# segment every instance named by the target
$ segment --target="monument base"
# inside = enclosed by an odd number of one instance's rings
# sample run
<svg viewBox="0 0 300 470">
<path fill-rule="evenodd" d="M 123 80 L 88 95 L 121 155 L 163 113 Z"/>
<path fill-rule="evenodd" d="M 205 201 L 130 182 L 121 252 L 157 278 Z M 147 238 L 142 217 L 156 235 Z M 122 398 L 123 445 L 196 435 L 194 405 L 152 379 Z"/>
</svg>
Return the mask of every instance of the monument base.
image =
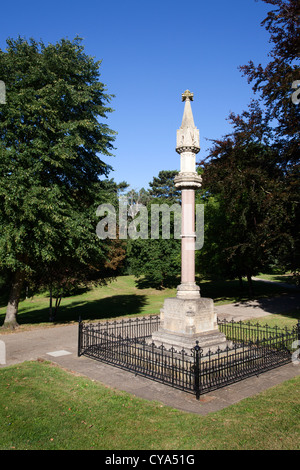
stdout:
<svg viewBox="0 0 300 470">
<path fill-rule="evenodd" d="M 161 311 L 161 322 L 159 330 L 152 334 L 152 341 L 159 346 L 162 344 L 168 349 L 172 347 L 177 350 L 186 349 L 187 351 L 194 347 L 197 340 L 205 355 L 210 350 L 214 353 L 218 348 L 223 349 L 232 343 L 228 342 L 224 333 L 220 332 L 218 328 L 216 314 L 214 310 L 213 300 L 208 298 L 203 298 L 199 296 L 198 298 L 182 298 L 178 297 L 165 299 L 164 305 Z"/>
</svg>

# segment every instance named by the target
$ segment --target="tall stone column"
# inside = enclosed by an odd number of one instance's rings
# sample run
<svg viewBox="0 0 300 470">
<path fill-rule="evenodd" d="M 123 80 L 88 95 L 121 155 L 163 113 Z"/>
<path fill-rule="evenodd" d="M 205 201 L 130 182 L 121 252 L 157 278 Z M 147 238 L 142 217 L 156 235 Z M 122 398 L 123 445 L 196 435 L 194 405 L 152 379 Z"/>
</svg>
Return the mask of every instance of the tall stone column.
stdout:
<svg viewBox="0 0 300 470">
<path fill-rule="evenodd" d="M 161 324 L 160 329 L 151 336 L 155 344 L 163 344 L 167 347 L 173 347 L 177 350 L 194 348 L 197 340 L 205 353 L 208 349 L 214 350 L 227 344 L 225 335 L 218 330 L 217 321 L 212 299 L 200 297 L 200 289 L 195 282 L 195 190 L 201 187 L 201 178 L 196 171 L 196 155 L 200 150 L 199 130 L 195 127 L 191 106 L 194 94 L 187 90 L 182 95 L 182 100 L 185 104 L 181 127 L 177 131 L 177 141 L 176 150 L 180 155 L 180 171 L 174 182 L 176 187 L 181 189 L 182 194 L 181 213 L 181 283 L 177 288 L 177 294 L 175 298 L 166 298 L 160 314 Z"/>
<path fill-rule="evenodd" d="M 177 141 L 176 150 L 180 155 L 180 170 L 179 174 L 175 179 L 175 186 L 181 189 L 182 195 L 182 213 L 181 234 L 182 238 L 181 247 L 181 283 L 177 290 L 177 298 L 200 298 L 200 289 L 195 283 L 195 189 L 200 188 L 202 179 L 196 172 L 196 155 L 200 150 L 200 145 L 199 130 L 195 127 L 191 106 L 191 102 L 193 99 L 193 94 L 188 90 L 182 94 L 182 100 L 185 104 L 181 127 L 177 131 Z"/>
</svg>

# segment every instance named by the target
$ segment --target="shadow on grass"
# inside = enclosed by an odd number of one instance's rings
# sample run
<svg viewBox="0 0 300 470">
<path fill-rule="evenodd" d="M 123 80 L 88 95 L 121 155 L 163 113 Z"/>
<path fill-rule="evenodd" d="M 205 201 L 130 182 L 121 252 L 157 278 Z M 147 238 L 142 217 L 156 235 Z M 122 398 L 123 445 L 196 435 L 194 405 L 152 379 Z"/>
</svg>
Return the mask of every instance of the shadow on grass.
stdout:
<svg viewBox="0 0 300 470">
<path fill-rule="evenodd" d="M 129 295 L 117 295 L 96 300 L 80 301 L 75 301 L 59 307 L 56 318 L 53 324 L 63 324 L 78 321 L 79 317 L 83 320 L 98 320 L 123 316 L 140 314 L 143 308 L 147 303 L 147 296 L 131 294 Z M 21 325 L 43 323 L 49 323 L 49 309 L 46 307 L 39 309 L 32 309 L 29 307 L 21 310 L 18 316 L 18 323 Z M 4 319 L 4 315 L 0 315 L 0 323 L 2 326 Z"/>
<path fill-rule="evenodd" d="M 300 293 L 291 293 L 287 294 L 284 294 L 281 296 L 270 297 L 257 299 L 257 305 L 249 304 L 241 302 L 241 305 L 246 309 L 249 307 L 253 309 L 258 308 L 263 310 L 269 314 L 274 314 L 283 315 L 289 318 L 300 319 Z"/>
<path fill-rule="evenodd" d="M 153 279 L 149 277 L 145 276 L 145 277 L 138 278 L 135 280 L 135 284 L 138 289 L 146 289 L 153 288 L 157 290 L 161 291 L 167 288 L 173 288 L 177 287 L 180 283 L 180 279 L 169 276 L 165 277 L 163 283 L 164 284 L 160 284 Z"/>
<path fill-rule="evenodd" d="M 286 294 L 291 294 L 291 292 L 287 285 L 282 285 L 275 282 L 265 282 L 262 280 L 252 280 L 253 294 L 249 295 L 249 287 L 247 281 L 243 280 L 242 285 L 238 280 L 214 279 L 204 280 L 198 275 L 196 279 L 196 284 L 200 286 L 201 296 L 213 299 L 216 302 L 224 302 L 228 303 L 241 302 L 245 302 L 251 300 L 266 298 L 272 298 L 276 296 L 283 296 Z M 167 285 L 161 288 L 157 288 L 155 284 L 148 278 L 143 277 L 135 280 L 136 287 L 141 290 L 146 289 L 153 288 L 159 291 L 163 291 L 167 288 L 174 288 L 180 284 L 180 279 L 175 279 Z"/>
<path fill-rule="evenodd" d="M 278 282 L 286 283 L 290 283 L 291 285 L 295 285 L 295 280 L 293 276 L 291 275 L 276 275 L 275 277 L 274 275 L 274 280 Z"/>
<path fill-rule="evenodd" d="M 242 287 L 238 280 L 213 280 L 202 282 L 200 279 L 199 283 L 201 292 L 201 296 L 211 298 L 215 301 L 222 301 L 239 302 L 276 296 L 280 296 L 286 294 L 291 294 L 290 289 L 282 285 L 275 283 L 267 283 L 263 281 L 254 280 L 252 281 L 253 289 L 253 295 L 250 296 L 247 282 L 243 281 Z"/>
<path fill-rule="evenodd" d="M 72 301 L 71 298 L 64 298 L 57 314 L 54 324 L 63 324 L 78 321 L 80 316 L 83 320 L 96 320 L 141 314 L 148 302 L 147 297 L 142 290 L 149 288 L 149 284 L 141 282 L 137 287 L 141 290 L 141 294 L 132 293 L 115 295 L 94 300 L 85 300 L 78 298 Z M 299 307 L 299 295 L 295 294 L 295 300 L 291 302 L 286 299 L 292 295 L 291 291 L 276 283 L 267 283 L 259 281 L 253 281 L 254 293 L 252 299 L 256 299 L 259 307 L 270 313 L 276 313 L 287 312 L 293 309 L 295 310 L 295 318 L 298 318 L 297 308 Z M 237 302 L 246 302 L 251 300 L 246 282 L 241 286 L 238 280 L 208 280 L 203 281 L 199 278 L 196 282 L 200 286 L 201 296 L 211 298 L 216 302 L 232 303 Z M 28 304 L 21 307 L 18 317 L 18 324 L 23 325 L 30 324 L 49 323 L 49 314 L 48 305 L 42 308 L 34 308 Z M 4 323 L 5 313 L 0 315 L 0 326 Z M 178 285 L 178 279 L 174 282 Z"/>
</svg>

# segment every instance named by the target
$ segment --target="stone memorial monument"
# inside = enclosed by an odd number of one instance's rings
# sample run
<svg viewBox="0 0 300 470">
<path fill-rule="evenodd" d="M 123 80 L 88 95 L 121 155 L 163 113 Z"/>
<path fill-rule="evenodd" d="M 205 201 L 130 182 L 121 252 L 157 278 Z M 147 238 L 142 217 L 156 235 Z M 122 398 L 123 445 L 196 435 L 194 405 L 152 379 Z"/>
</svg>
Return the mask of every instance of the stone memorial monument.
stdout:
<svg viewBox="0 0 300 470">
<path fill-rule="evenodd" d="M 196 155 L 200 150 L 199 130 L 195 127 L 191 106 L 193 99 L 193 94 L 188 90 L 182 94 L 182 100 L 185 104 L 181 127 L 177 131 L 177 141 L 176 150 L 180 155 L 180 172 L 175 178 L 175 186 L 181 189 L 182 196 L 181 209 L 181 283 L 177 288 L 177 294 L 175 298 L 166 298 L 160 317 L 161 322 L 159 330 L 152 334 L 152 341 L 158 345 L 162 344 L 166 347 L 173 347 L 178 350 L 193 348 L 197 340 L 204 353 L 209 349 L 213 351 L 227 345 L 226 336 L 218 330 L 216 315 L 212 299 L 201 297 L 199 287 L 195 282 L 195 190 L 201 186 L 201 178 L 196 171 Z"/>
</svg>

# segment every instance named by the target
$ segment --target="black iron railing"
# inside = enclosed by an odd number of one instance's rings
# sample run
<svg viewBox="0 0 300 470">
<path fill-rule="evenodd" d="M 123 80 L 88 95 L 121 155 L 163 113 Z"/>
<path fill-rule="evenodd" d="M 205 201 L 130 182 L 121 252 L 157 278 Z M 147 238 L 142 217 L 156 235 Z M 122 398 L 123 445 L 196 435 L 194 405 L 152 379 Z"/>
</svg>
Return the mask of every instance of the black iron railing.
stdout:
<svg viewBox="0 0 300 470">
<path fill-rule="evenodd" d="M 197 342 L 191 350 L 178 350 L 174 348 L 166 349 L 164 345 L 158 346 L 153 343 L 151 337 L 152 333 L 158 329 L 160 324 L 160 316 L 147 316 L 118 321 L 93 323 L 79 322 L 78 347 L 78 355 L 84 355 L 130 371 L 185 391 L 194 393 L 198 399 L 201 394 L 285 364 L 291 361 L 293 351 L 297 348 L 300 340 L 300 322 L 290 329 L 250 323 L 218 321 L 219 330 L 224 332 L 227 338 L 232 343 L 223 350 L 209 351 L 205 354 Z"/>
</svg>

